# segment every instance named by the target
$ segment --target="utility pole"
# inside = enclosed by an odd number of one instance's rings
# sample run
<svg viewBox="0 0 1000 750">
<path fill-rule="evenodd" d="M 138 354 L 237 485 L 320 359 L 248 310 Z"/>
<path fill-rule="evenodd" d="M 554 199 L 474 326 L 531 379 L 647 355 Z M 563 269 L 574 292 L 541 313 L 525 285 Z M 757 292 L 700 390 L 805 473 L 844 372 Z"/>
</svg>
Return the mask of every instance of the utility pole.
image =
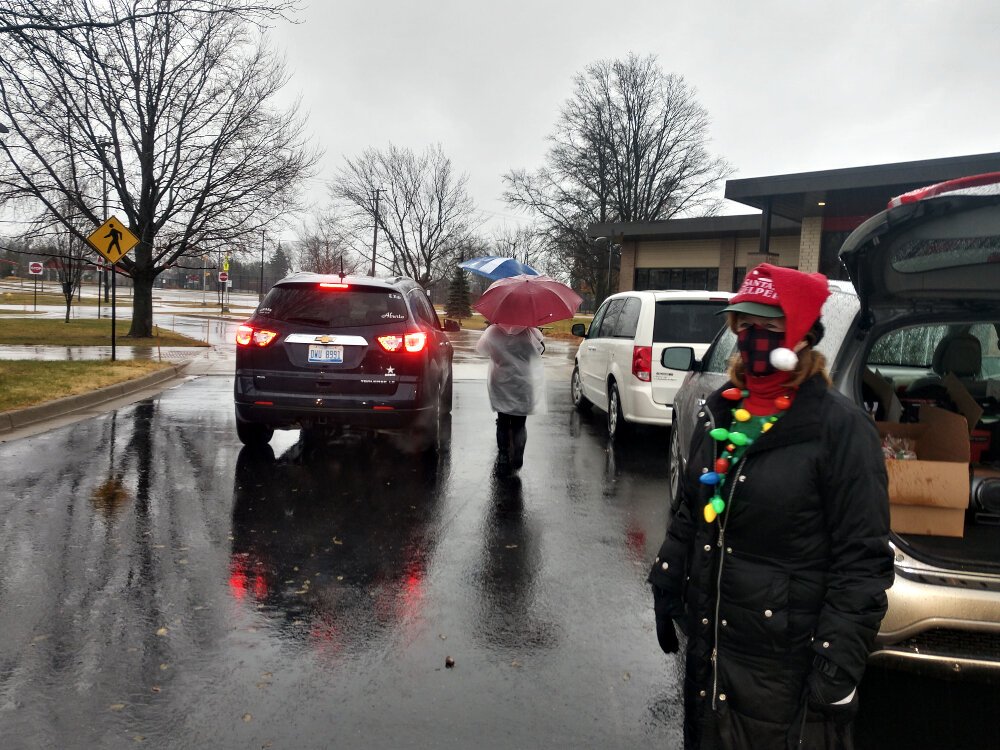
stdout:
<svg viewBox="0 0 1000 750">
<path fill-rule="evenodd" d="M 266 233 L 263 229 L 262 232 L 261 255 L 259 290 L 258 301 L 261 302 L 263 295 L 264 267 L 265 257 L 265 237 Z"/>
<path fill-rule="evenodd" d="M 103 214 L 102 219 L 107 220 L 108 216 L 107 175 L 107 149 L 112 145 L 110 139 L 104 138 L 97 141 L 97 147 L 101 151 L 102 171 L 102 200 Z M 98 304 L 97 317 L 101 319 L 101 310 L 100 310 L 102 290 L 101 289 L 101 280 L 103 275 L 105 300 L 107 302 L 108 289 L 107 291 L 108 277 L 106 271 L 102 268 L 105 264 L 99 255 L 97 272 L 98 282 Z M 114 340 L 112 344 L 114 347 Z"/>
<path fill-rule="evenodd" d="M 372 254 L 371 271 L 370 275 L 374 278 L 376 271 L 376 261 L 377 241 L 379 217 L 379 211 L 380 193 L 384 191 L 381 187 L 373 189 L 375 210 L 374 217 Z"/>
</svg>

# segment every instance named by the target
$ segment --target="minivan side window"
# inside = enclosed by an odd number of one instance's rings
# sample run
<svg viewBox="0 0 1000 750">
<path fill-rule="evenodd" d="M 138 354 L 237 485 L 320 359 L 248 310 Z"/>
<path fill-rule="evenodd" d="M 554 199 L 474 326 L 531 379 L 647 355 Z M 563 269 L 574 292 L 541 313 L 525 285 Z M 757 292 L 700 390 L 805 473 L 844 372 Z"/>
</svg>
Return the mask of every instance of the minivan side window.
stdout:
<svg viewBox="0 0 1000 750">
<path fill-rule="evenodd" d="M 588 332 L 587 337 L 589 339 L 596 338 L 600 329 L 601 324 L 610 304 L 609 300 L 604 302 L 600 307 L 595 314 Z"/>
<path fill-rule="evenodd" d="M 640 299 L 635 297 L 629 297 L 622 308 L 617 321 L 613 334 L 615 338 L 623 338 L 634 339 L 636 334 L 640 314 L 642 305 Z"/>
<path fill-rule="evenodd" d="M 625 300 L 621 298 L 610 300 L 607 311 L 594 336 L 596 338 L 603 338 L 613 336 L 620 311 L 624 305 Z"/>
</svg>

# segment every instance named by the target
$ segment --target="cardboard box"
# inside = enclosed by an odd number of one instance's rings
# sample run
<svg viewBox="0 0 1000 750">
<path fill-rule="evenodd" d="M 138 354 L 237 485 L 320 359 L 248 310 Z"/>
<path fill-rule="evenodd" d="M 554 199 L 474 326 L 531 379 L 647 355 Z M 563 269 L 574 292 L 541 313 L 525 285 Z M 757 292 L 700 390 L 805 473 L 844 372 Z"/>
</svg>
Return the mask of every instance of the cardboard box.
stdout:
<svg viewBox="0 0 1000 750">
<path fill-rule="evenodd" d="M 965 512 L 968 506 L 970 489 L 969 468 L 970 455 L 969 424 L 965 416 L 932 406 L 925 406 L 920 409 L 919 423 L 909 424 L 881 422 L 876 424 L 880 434 L 908 438 L 914 441 L 917 460 L 886 459 L 889 483 L 891 530 L 901 533 L 964 537 Z"/>
</svg>

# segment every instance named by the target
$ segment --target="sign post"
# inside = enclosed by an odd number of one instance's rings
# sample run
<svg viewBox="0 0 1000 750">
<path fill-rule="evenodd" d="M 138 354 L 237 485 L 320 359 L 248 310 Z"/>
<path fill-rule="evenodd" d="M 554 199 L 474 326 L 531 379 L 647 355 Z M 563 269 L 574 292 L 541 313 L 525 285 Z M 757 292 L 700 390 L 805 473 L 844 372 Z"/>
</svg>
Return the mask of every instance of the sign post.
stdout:
<svg viewBox="0 0 1000 750">
<path fill-rule="evenodd" d="M 112 306 L 112 320 L 111 337 L 112 343 L 111 360 L 116 361 L 116 272 L 114 265 L 132 249 L 140 241 L 117 218 L 112 216 L 107 219 L 100 227 L 88 236 L 88 240 L 92 247 L 108 260 L 111 266 Z"/>
<path fill-rule="evenodd" d="M 227 312 L 226 298 L 227 286 L 229 275 L 227 270 L 224 270 L 218 273 L 218 278 L 220 294 L 220 309 L 222 313 Z M 228 257 L 223 264 L 224 269 L 228 269 Z"/>
<path fill-rule="evenodd" d="M 28 267 L 29 273 L 33 276 L 34 286 L 34 301 L 33 308 L 34 312 L 37 312 L 37 277 L 43 273 L 43 263 L 36 261 L 30 262 Z"/>
</svg>

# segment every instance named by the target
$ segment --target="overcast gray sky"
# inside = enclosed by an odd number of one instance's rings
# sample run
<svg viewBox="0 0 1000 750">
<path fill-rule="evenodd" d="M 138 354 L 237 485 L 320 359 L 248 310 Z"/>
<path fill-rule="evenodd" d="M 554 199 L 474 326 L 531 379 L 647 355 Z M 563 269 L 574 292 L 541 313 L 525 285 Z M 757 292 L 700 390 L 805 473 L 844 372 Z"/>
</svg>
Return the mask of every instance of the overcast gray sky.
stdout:
<svg viewBox="0 0 1000 750">
<path fill-rule="evenodd" d="M 559 106 L 570 95 L 573 76 L 593 60 L 654 53 L 665 71 L 683 75 L 711 116 L 711 149 L 735 166 L 739 178 L 998 151 L 998 96 L 1000 5 L 993 0 L 842 0 L 832 3 L 767 0 L 717 0 L 711 4 L 666 0 L 500 0 L 310 0 L 298 24 L 274 28 L 274 38 L 287 57 L 291 79 L 288 95 L 299 95 L 312 133 L 326 155 L 312 191 L 318 200 L 325 196 L 324 184 L 345 156 L 392 142 L 418 150 L 438 141 L 457 169 L 469 174 L 471 192 L 487 223 L 525 221 L 501 201 L 501 175 L 512 168 L 541 166 Z M 748 212 L 752 209 L 729 203 L 726 213 Z"/>
</svg>

